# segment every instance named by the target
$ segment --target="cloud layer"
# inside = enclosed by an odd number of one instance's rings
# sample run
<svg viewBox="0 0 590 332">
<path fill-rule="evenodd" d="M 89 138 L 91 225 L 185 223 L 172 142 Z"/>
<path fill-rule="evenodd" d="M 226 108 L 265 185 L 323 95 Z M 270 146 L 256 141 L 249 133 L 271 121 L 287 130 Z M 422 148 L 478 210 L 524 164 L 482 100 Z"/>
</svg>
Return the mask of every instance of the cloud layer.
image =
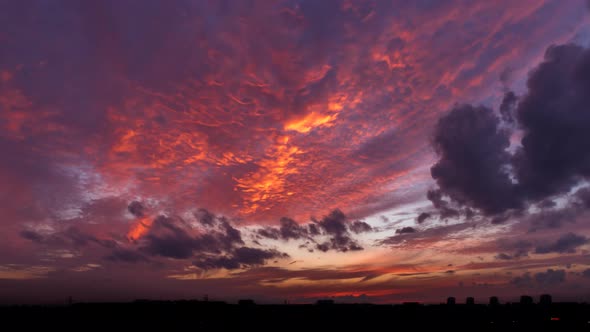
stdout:
<svg viewBox="0 0 590 332">
<path fill-rule="evenodd" d="M 583 46 L 589 32 L 584 1 L 537 0 L 480 2 L 468 1 L 281 1 L 214 2 L 178 0 L 163 2 L 52 2 L 34 1 L 0 2 L 0 237 L 0 299 L 55 299 L 62 290 L 82 299 L 200 296 L 215 292 L 226 298 L 243 294 L 302 300 L 330 296 L 381 301 L 447 296 L 449 292 L 493 292 L 486 285 L 501 285 L 506 292 L 517 287 L 509 280 L 527 273 L 533 283 L 552 285 L 586 282 L 583 260 L 590 235 L 583 223 L 590 201 L 584 182 L 590 174 L 588 98 L 590 61 L 587 48 L 565 43 L 574 40 Z M 472 286 L 464 287 L 470 274 L 480 274 Z"/>
</svg>

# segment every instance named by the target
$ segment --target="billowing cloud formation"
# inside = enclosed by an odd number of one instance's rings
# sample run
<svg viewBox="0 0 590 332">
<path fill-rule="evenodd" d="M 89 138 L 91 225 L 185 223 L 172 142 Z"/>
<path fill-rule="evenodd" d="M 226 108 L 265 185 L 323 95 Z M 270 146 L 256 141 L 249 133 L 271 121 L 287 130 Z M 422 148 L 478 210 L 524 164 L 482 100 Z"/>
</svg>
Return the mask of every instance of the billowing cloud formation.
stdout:
<svg viewBox="0 0 590 332">
<path fill-rule="evenodd" d="M 0 295 L 31 292 L 35 284 L 46 294 L 92 294 L 96 296 L 181 297 L 209 292 L 229 296 L 237 290 L 283 298 L 318 297 L 364 292 L 402 302 L 404 296 L 422 298 L 426 292 L 437 300 L 462 279 L 477 258 L 491 277 L 507 266 L 535 259 L 557 261 L 534 263 L 538 272 L 584 254 L 582 245 L 572 253 L 535 254 L 535 248 L 557 241 L 551 229 L 587 237 L 586 229 L 569 229 L 585 215 L 587 197 L 570 193 L 570 197 L 557 197 L 586 176 L 584 153 L 568 159 L 566 154 L 537 167 L 544 141 L 535 134 L 547 127 L 523 106 L 543 103 L 543 115 L 581 142 L 551 142 L 551 149 L 585 149 L 583 131 L 568 126 L 586 122 L 573 111 L 555 122 L 549 104 L 572 109 L 584 103 L 585 50 L 573 47 L 549 52 L 544 70 L 530 76 L 533 83 L 554 75 L 552 95 L 542 95 L 543 83 L 530 84 L 529 91 L 520 91 L 521 81 L 547 45 L 585 39 L 587 24 L 582 0 L 462 1 L 320 1 L 306 0 L 252 1 L 237 3 L 178 0 L 154 2 L 53 2 L 32 0 L 0 3 L 0 209 Z M 537 238 L 522 256 L 517 248 L 497 246 L 493 236 L 501 232 Z M 500 116 L 490 116 L 489 107 L 452 106 L 457 101 L 501 104 Z M 457 129 L 459 138 L 470 141 L 463 156 L 444 128 Z M 458 253 L 460 248 L 481 247 L 488 237 L 492 243 L 480 257 Z M 435 225 L 436 214 L 424 206 L 424 195 L 428 196 L 448 225 Z M 263 268 L 280 276 L 295 275 L 283 282 L 254 275 Z M 496 228 L 479 227 L 477 211 L 493 217 Z M 455 107 L 456 127 L 444 118 L 436 128 L 442 111 Z M 538 212 L 536 221 L 520 209 L 533 201 Z M 429 147 L 429 137 L 437 143 L 440 161 Z M 574 91 L 576 102 L 568 103 L 566 90 Z M 500 252 L 518 260 L 492 258 Z M 439 188 L 433 188 L 432 164 Z M 534 184 L 548 173 L 547 184 Z M 386 222 L 375 222 L 374 215 L 383 215 Z M 194 279 L 189 287 L 179 279 Z M 445 274 L 451 261 L 454 273 Z M 29 278 L 36 283 L 15 282 Z"/>
<path fill-rule="evenodd" d="M 487 215 L 496 215 L 511 209 L 520 209 L 526 203 L 535 203 L 556 194 L 563 194 L 590 175 L 590 107 L 590 98 L 588 94 L 590 78 L 590 50 L 574 45 L 549 46 L 541 64 L 532 71 L 527 81 L 527 92 L 516 101 L 516 97 L 508 92 L 501 106 L 501 112 L 504 120 L 510 119 L 508 115 L 514 109 L 518 127 L 523 133 L 521 143 L 513 154 L 508 152 L 510 132 L 501 123 L 500 119 L 489 108 L 466 105 L 458 106 L 440 120 L 436 127 L 433 144 L 440 158 L 430 171 L 442 193 L 458 204 L 474 208 Z M 443 210 L 440 203 L 434 202 L 436 207 Z"/>
<path fill-rule="evenodd" d="M 255 248 L 241 247 L 234 250 L 229 256 L 215 257 L 216 258 L 206 257 L 194 262 L 195 266 L 204 270 L 217 268 L 236 269 L 246 266 L 250 267 L 264 265 L 265 261 L 274 258 L 289 258 L 287 254 L 278 252 L 277 250 L 264 250 Z"/>
<path fill-rule="evenodd" d="M 469 105 L 465 105 L 455 108 L 438 122 L 435 132 L 433 144 L 440 159 L 431 169 L 432 176 L 437 182 L 439 188 L 453 200 L 459 203 L 479 209 L 487 214 L 494 214 L 510 208 L 518 207 L 518 201 L 515 196 L 514 187 L 505 168 L 511 157 L 506 150 L 509 145 L 509 132 L 499 128 L 499 120 L 490 109 L 482 107 L 475 108 Z"/>
<path fill-rule="evenodd" d="M 522 148 L 517 151 L 514 162 L 515 172 L 523 190 L 530 198 L 536 199 L 567 190 L 581 177 L 588 177 L 590 173 L 590 97 L 587 92 L 590 87 L 590 51 L 576 45 L 550 46 L 546 51 L 544 62 L 533 70 L 527 82 L 528 90 L 519 103 L 516 112 L 519 123 L 524 132 L 522 140 Z"/>
<path fill-rule="evenodd" d="M 161 215 L 154 218 L 144 215 L 137 202 L 132 202 L 129 206 L 129 211 L 137 217 L 137 221 L 143 230 L 139 237 L 122 239 L 112 238 L 100 239 L 71 226 L 62 231 L 46 235 L 41 234 L 32 230 L 23 230 L 20 234 L 23 238 L 53 250 L 76 249 L 83 251 L 91 250 L 90 245 L 95 244 L 107 251 L 103 258 L 109 261 L 123 263 L 139 263 L 162 258 L 180 260 L 195 260 L 193 265 L 204 270 L 221 268 L 236 269 L 252 266 L 264 265 L 267 260 L 287 258 L 290 256 L 274 249 L 259 249 L 246 246 L 240 231 L 234 227 L 226 217 L 216 215 L 202 208 L 198 210 L 194 214 L 200 227 L 181 218 Z"/>
<path fill-rule="evenodd" d="M 157 217 L 147 235 L 140 240 L 139 251 L 150 255 L 178 259 L 184 259 L 195 258 L 194 265 L 204 270 L 221 268 L 230 269 L 237 269 L 248 266 L 262 265 L 268 260 L 274 258 L 288 258 L 288 255 L 273 249 L 262 249 L 246 247 L 240 231 L 232 226 L 225 217 L 218 217 L 204 209 L 199 209 L 196 214 L 201 217 L 199 221 L 206 226 L 205 230 L 195 234 L 195 230 L 187 223 L 181 219 L 161 216 Z"/>
<path fill-rule="evenodd" d="M 320 220 L 312 220 L 312 223 L 305 225 L 300 225 L 293 220 L 288 218 L 281 218 L 279 227 L 266 226 L 256 231 L 259 237 L 277 240 L 307 240 L 315 244 L 314 248 L 324 252 L 331 250 L 345 252 L 351 250 L 361 250 L 363 249 L 353 237 L 351 233 L 358 234 L 372 231 L 374 229 L 368 224 L 360 220 L 349 222 L 342 211 L 337 209 L 325 216 Z M 305 244 L 304 247 L 309 247 Z"/>
</svg>

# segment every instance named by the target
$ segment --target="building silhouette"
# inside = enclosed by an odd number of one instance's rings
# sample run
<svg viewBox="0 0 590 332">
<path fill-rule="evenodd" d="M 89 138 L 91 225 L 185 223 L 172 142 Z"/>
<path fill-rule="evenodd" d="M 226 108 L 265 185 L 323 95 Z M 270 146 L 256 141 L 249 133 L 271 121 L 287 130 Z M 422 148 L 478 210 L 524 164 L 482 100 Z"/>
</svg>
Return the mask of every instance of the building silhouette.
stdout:
<svg viewBox="0 0 590 332">
<path fill-rule="evenodd" d="M 474 298 L 472 297 L 467 297 L 466 300 L 466 305 L 474 305 L 475 303 Z"/>
<path fill-rule="evenodd" d="M 542 294 L 540 297 L 540 302 L 538 302 L 542 305 L 551 305 L 552 301 L 552 299 L 551 295 L 547 294 Z"/>
<path fill-rule="evenodd" d="M 523 305 L 532 305 L 533 303 L 533 298 L 530 296 L 526 295 L 522 295 L 520 298 L 520 304 Z"/>
<path fill-rule="evenodd" d="M 251 306 L 255 305 L 255 304 L 254 300 L 250 299 L 240 299 L 238 302 L 239 305 L 242 306 Z"/>
<path fill-rule="evenodd" d="M 499 299 L 499 298 L 495 296 L 491 296 L 493 297 L 490 297 L 489 301 L 489 305 L 492 306 L 498 306 L 500 304 Z"/>
</svg>

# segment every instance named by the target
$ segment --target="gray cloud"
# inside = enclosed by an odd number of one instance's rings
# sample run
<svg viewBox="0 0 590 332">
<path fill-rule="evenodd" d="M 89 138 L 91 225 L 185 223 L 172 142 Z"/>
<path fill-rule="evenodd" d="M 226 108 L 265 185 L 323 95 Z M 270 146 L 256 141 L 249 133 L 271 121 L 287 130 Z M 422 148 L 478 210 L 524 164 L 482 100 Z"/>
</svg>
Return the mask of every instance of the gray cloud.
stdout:
<svg viewBox="0 0 590 332">
<path fill-rule="evenodd" d="M 555 242 L 544 245 L 537 246 L 535 249 L 535 253 L 541 254 L 552 253 L 574 253 L 578 247 L 588 243 L 588 238 L 583 236 L 572 233 L 568 233 L 558 238 Z"/>
<path fill-rule="evenodd" d="M 549 269 L 545 272 L 539 272 L 534 275 L 535 280 L 538 284 L 546 286 L 558 284 L 565 282 L 565 274 L 566 276 L 565 270 L 557 270 Z"/>
<path fill-rule="evenodd" d="M 139 217 L 144 217 L 145 208 L 142 204 L 141 202 L 136 201 L 132 201 L 128 206 L 128 210 L 130 213 L 136 217 L 141 218 Z"/>
<path fill-rule="evenodd" d="M 286 254 L 273 249 L 265 249 L 267 250 L 247 247 L 239 247 L 232 251 L 230 254 L 218 257 L 204 257 L 192 262 L 197 267 L 206 270 L 219 268 L 232 269 L 237 269 L 245 267 L 250 267 L 264 265 L 267 260 L 275 258 L 286 258 L 290 257 Z"/>
<path fill-rule="evenodd" d="M 438 188 L 430 191 L 427 196 L 442 216 L 457 212 L 444 197 L 461 207 L 472 208 L 501 222 L 507 218 L 507 211 L 521 209 L 531 203 L 541 203 L 555 195 L 562 195 L 584 179 L 590 177 L 590 97 L 590 50 L 570 44 L 548 47 L 543 62 L 530 72 L 527 82 L 527 90 L 520 98 L 508 91 L 505 95 L 499 110 L 504 122 L 516 121 L 516 125 L 523 133 L 521 144 L 513 154 L 508 152 L 510 131 L 501 125 L 500 118 L 491 110 L 483 106 L 457 105 L 437 122 L 432 143 L 439 159 L 430 170 Z M 564 221 L 572 221 L 579 213 L 581 209 L 588 208 L 583 191 L 578 196 L 578 206 L 568 206 L 564 209 L 546 211 L 537 215 L 537 220 L 532 223 L 532 229 L 561 227 Z"/>
</svg>

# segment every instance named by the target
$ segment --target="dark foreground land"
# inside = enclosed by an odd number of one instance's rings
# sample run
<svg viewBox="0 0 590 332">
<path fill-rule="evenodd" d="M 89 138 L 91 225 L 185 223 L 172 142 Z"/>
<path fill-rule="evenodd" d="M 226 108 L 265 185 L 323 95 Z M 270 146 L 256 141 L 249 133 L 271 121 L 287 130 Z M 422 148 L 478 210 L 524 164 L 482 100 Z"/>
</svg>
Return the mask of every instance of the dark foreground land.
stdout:
<svg viewBox="0 0 590 332">
<path fill-rule="evenodd" d="M 37 328 L 54 331 L 75 330 L 97 330 L 110 331 L 114 330 L 211 331 L 404 331 L 590 331 L 590 304 L 554 303 L 550 305 L 529 304 L 483 305 L 422 305 L 413 303 L 400 305 L 338 304 L 327 303 L 312 305 L 258 305 L 248 302 L 236 305 L 217 302 L 187 301 L 137 301 L 132 303 L 83 303 L 60 307 L 38 306 L 24 306 L 0 307 L 0 318 L 4 327 L 15 326 L 12 330 L 22 331 Z"/>
</svg>

